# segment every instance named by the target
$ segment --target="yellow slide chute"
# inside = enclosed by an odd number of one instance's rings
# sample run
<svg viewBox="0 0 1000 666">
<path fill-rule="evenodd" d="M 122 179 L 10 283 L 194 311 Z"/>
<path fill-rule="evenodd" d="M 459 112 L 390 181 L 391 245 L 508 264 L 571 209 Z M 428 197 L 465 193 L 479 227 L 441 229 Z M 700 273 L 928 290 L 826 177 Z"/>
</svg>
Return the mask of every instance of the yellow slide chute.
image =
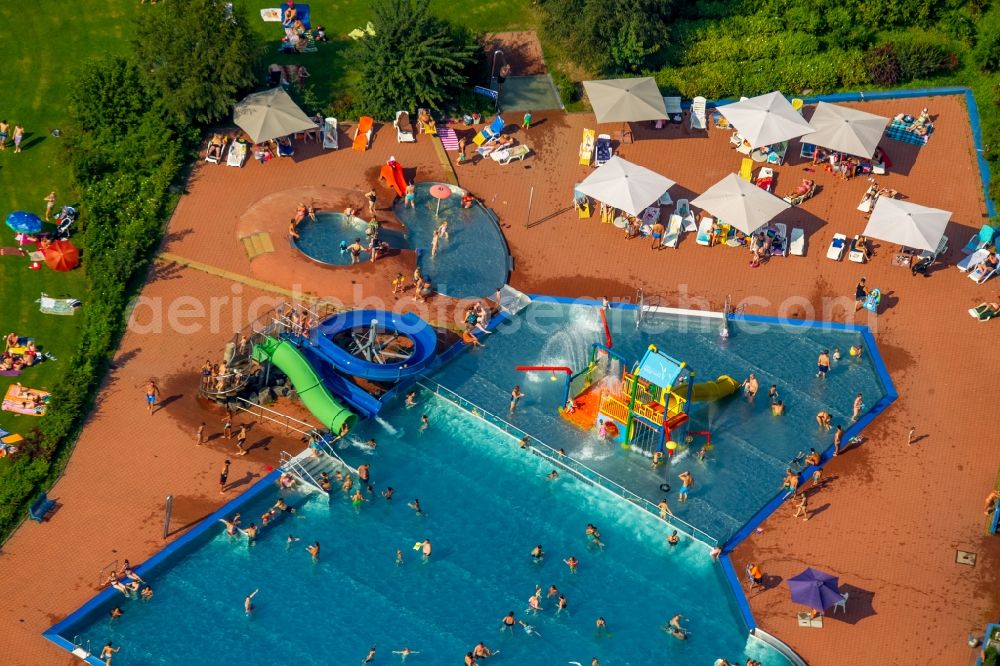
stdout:
<svg viewBox="0 0 1000 666">
<path fill-rule="evenodd" d="M 693 384 L 691 398 L 693 402 L 712 402 L 734 394 L 741 385 L 728 375 L 723 375 L 712 381 Z M 668 410 L 672 413 L 679 411 L 678 405 L 682 404 L 687 398 L 687 388 L 684 384 L 673 389 L 670 393 Z"/>
</svg>

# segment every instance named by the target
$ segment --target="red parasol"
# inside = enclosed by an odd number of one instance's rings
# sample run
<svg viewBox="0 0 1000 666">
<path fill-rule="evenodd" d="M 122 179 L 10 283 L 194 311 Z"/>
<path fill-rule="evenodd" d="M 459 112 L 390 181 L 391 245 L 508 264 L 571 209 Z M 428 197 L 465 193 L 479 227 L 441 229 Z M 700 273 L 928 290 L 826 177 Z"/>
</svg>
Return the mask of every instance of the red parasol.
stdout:
<svg viewBox="0 0 1000 666">
<path fill-rule="evenodd" d="M 71 271 L 79 265 L 80 261 L 78 248 L 67 240 L 59 240 L 54 242 L 44 250 L 45 262 L 52 270 L 62 272 Z"/>
<path fill-rule="evenodd" d="M 447 185 L 437 184 L 430 187 L 430 194 L 438 200 L 435 215 L 437 216 L 439 213 L 441 201 L 442 200 L 450 197 L 452 193 L 451 189 Z"/>
</svg>

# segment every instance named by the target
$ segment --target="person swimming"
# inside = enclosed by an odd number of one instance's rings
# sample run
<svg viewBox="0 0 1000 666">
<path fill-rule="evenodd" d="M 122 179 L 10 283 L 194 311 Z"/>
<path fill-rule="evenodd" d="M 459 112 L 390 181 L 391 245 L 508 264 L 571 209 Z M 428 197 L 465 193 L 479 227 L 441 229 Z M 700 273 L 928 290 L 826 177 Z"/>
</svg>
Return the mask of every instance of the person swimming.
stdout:
<svg viewBox="0 0 1000 666">
<path fill-rule="evenodd" d="M 544 552 L 540 543 L 531 550 L 531 554 L 532 558 L 536 561 L 542 560 L 544 557 Z"/>
</svg>

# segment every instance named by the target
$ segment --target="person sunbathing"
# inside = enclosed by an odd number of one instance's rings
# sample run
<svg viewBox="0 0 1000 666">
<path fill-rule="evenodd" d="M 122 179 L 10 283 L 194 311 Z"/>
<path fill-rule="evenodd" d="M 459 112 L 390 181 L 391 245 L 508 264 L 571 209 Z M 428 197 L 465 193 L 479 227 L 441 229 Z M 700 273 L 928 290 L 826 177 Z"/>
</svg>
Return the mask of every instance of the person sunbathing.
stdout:
<svg viewBox="0 0 1000 666">
<path fill-rule="evenodd" d="M 871 259 L 872 253 L 869 248 L 867 236 L 861 235 L 860 234 L 852 244 L 852 250 L 861 252 L 864 256 L 866 261 Z"/>
<path fill-rule="evenodd" d="M 923 108 L 918 117 L 907 127 L 907 131 L 913 132 L 919 135 L 923 136 L 927 134 L 930 123 L 929 113 L 927 108 Z"/>
<path fill-rule="evenodd" d="M 290 2 L 284 11 L 282 24 L 283 23 L 284 26 L 288 26 L 298 19 L 297 10 L 295 7 L 294 3 Z"/>
<path fill-rule="evenodd" d="M 814 185 L 814 181 L 809 179 L 803 179 L 800 183 L 791 194 L 790 196 L 800 196 L 808 194 Z"/>
<path fill-rule="evenodd" d="M 425 133 L 432 134 L 436 134 L 436 123 L 430 115 L 427 109 L 420 109 L 418 116 L 418 121 L 423 127 Z"/>
<path fill-rule="evenodd" d="M 515 139 L 508 135 L 500 134 L 495 139 L 498 146 L 502 148 L 514 145 Z"/>
<path fill-rule="evenodd" d="M 10 348 L 19 346 L 19 340 L 20 338 L 18 334 L 13 331 L 6 336 L 5 341 L 5 351 L 9 350 Z"/>
<path fill-rule="evenodd" d="M 983 276 L 997 269 L 1000 260 L 994 252 L 991 252 L 983 261 L 976 265 L 973 271 L 973 275 L 974 279 L 978 280 Z"/>
<path fill-rule="evenodd" d="M 208 147 L 207 158 L 213 158 L 217 159 L 221 158 L 222 149 L 225 144 L 225 140 L 222 135 L 215 133 L 213 136 Z"/>
<path fill-rule="evenodd" d="M 985 320 L 1000 316 L 1000 304 L 996 303 L 988 303 L 984 302 L 969 310 L 970 315 L 978 319 Z"/>
</svg>

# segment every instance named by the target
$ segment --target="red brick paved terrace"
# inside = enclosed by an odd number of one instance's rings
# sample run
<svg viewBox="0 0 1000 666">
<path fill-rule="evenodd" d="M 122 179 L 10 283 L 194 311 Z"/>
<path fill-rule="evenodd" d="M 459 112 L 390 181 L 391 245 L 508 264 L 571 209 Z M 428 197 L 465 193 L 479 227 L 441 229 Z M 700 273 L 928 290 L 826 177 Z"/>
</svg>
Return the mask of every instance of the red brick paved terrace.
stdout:
<svg viewBox="0 0 1000 666">
<path fill-rule="evenodd" d="M 778 221 L 807 230 L 807 256 L 774 259 L 759 269 L 749 269 L 744 252 L 697 246 L 689 233 L 675 251 L 651 252 L 646 240 L 625 241 L 620 231 L 595 219 L 579 220 L 572 208 L 572 186 L 591 171 L 576 162 L 581 129 L 597 128 L 591 115 L 546 114 L 517 138 L 535 150 L 530 158 L 504 167 L 490 161 L 454 167 L 459 182 L 497 212 L 516 263 L 511 285 L 524 291 L 569 296 L 631 297 L 639 286 L 668 305 L 719 309 L 728 294 L 749 313 L 842 320 L 853 313 L 824 311 L 824 300 L 850 295 L 860 274 L 885 292 L 882 314 L 869 322 L 901 397 L 866 432 L 867 442 L 835 459 L 825 470 L 827 484 L 809 502 L 815 517 L 803 523 L 785 505 L 732 554 L 737 571 L 754 559 L 772 580 L 784 579 L 810 564 L 838 575 L 852 595 L 845 614 L 829 615 L 822 630 L 799 628 L 784 584 L 754 594 L 749 601 L 760 625 L 789 644 L 814 666 L 880 663 L 967 664 L 972 655 L 965 638 L 997 615 L 998 544 L 984 535 L 981 502 L 996 477 L 997 451 L 990 429 L 1000 355 L 990 351 L 1000 339 L 996 324 L 978 324 L 965 310 L 997 295 L 997 281 L 978 287 L 953 267 L 965 242 L 985 220 L 983 197 L 963 98 L 936 97 L 851 105 L 888 116 L 929 107 L 936 118 L 934 137 L 924 149 L 883 140 L 894 167 L 879 182 L 900 191 L 908 200 L 955 212 L 947 231 L 952 247 L 927 279 L 890 265 L 891 247 L 879 243 L 868 266 L 824 258 L 833 233 L 858 234 L 866 222 L 855 209 L 867 185 L 863 177 L 845 183 L 823 172 L 812 173 L 822 191 L 806 204 L 782 214 Z M 448 180 L 431 139 L 400 147 L 389 126 L 377 131 L 371 151 L 322 152 L 312 145 L 299 149 L 295 158 L 236 168 L 199 163 L 171 222 L 163 250 L 191 266 L 162 263 L 151 273 L 132 322 L 63 478 L 49 494 L 63 505 L 47 524 L 25 523 L 5 545 L 0 560 L 3 664 L 70 664 L 76 660 L 44 640 L 40 633 L 94 595 L 102 567 L 127 557 L 138 563 L 162 547 L 162 502 L 169 493 L 176 497 L 171 539 L 227 500 L 217 490 L 216 473 L 233 447 L 219 437 L 221 414 L 197 400 L 197 371 L 249 318 L 283 296 L 289 285 L 350 303 L 362 298 L 388 298 L 394 262 L 326 270 L 290 253 L 248 259 L 239 238 L 248 230 L 248 212 L 270 196 L 288 202 L 305 195 L 339 207 L 348 199 L 359 206 L 380 165 L 392 154 L 420 180 Z M 738 170 L 741 156 L 729 148 L 728 132 L 689 134 L 676 126 L 659 131 L 637 126 L 635 143 L 617 147 L 617 154 L 675 179 L 672 198 L 692 198 L 724 175 Z M 302 445 L 255 425 L 249 440 L 255 449 L 234 464 L 230 496 L 254 481 L 282 450 Z M 794 142 L 789 163 L 778 169 L 777 193 L 791 189 L 805 173 Z M 150 376 L 160 381 L 164 407 L 150 418 L 143 409 L 142 388 Z M 431 319 L 444 320 L 452 308 L 443 299 L 433 299 Z M 956 548 L 978 554 L 975 568 L 955 563 Z M 213 440 L 197 447 L 193 431 L 206 421 Z M 907 446 L 911 426 L 919 437 Z"/>
</svg>

